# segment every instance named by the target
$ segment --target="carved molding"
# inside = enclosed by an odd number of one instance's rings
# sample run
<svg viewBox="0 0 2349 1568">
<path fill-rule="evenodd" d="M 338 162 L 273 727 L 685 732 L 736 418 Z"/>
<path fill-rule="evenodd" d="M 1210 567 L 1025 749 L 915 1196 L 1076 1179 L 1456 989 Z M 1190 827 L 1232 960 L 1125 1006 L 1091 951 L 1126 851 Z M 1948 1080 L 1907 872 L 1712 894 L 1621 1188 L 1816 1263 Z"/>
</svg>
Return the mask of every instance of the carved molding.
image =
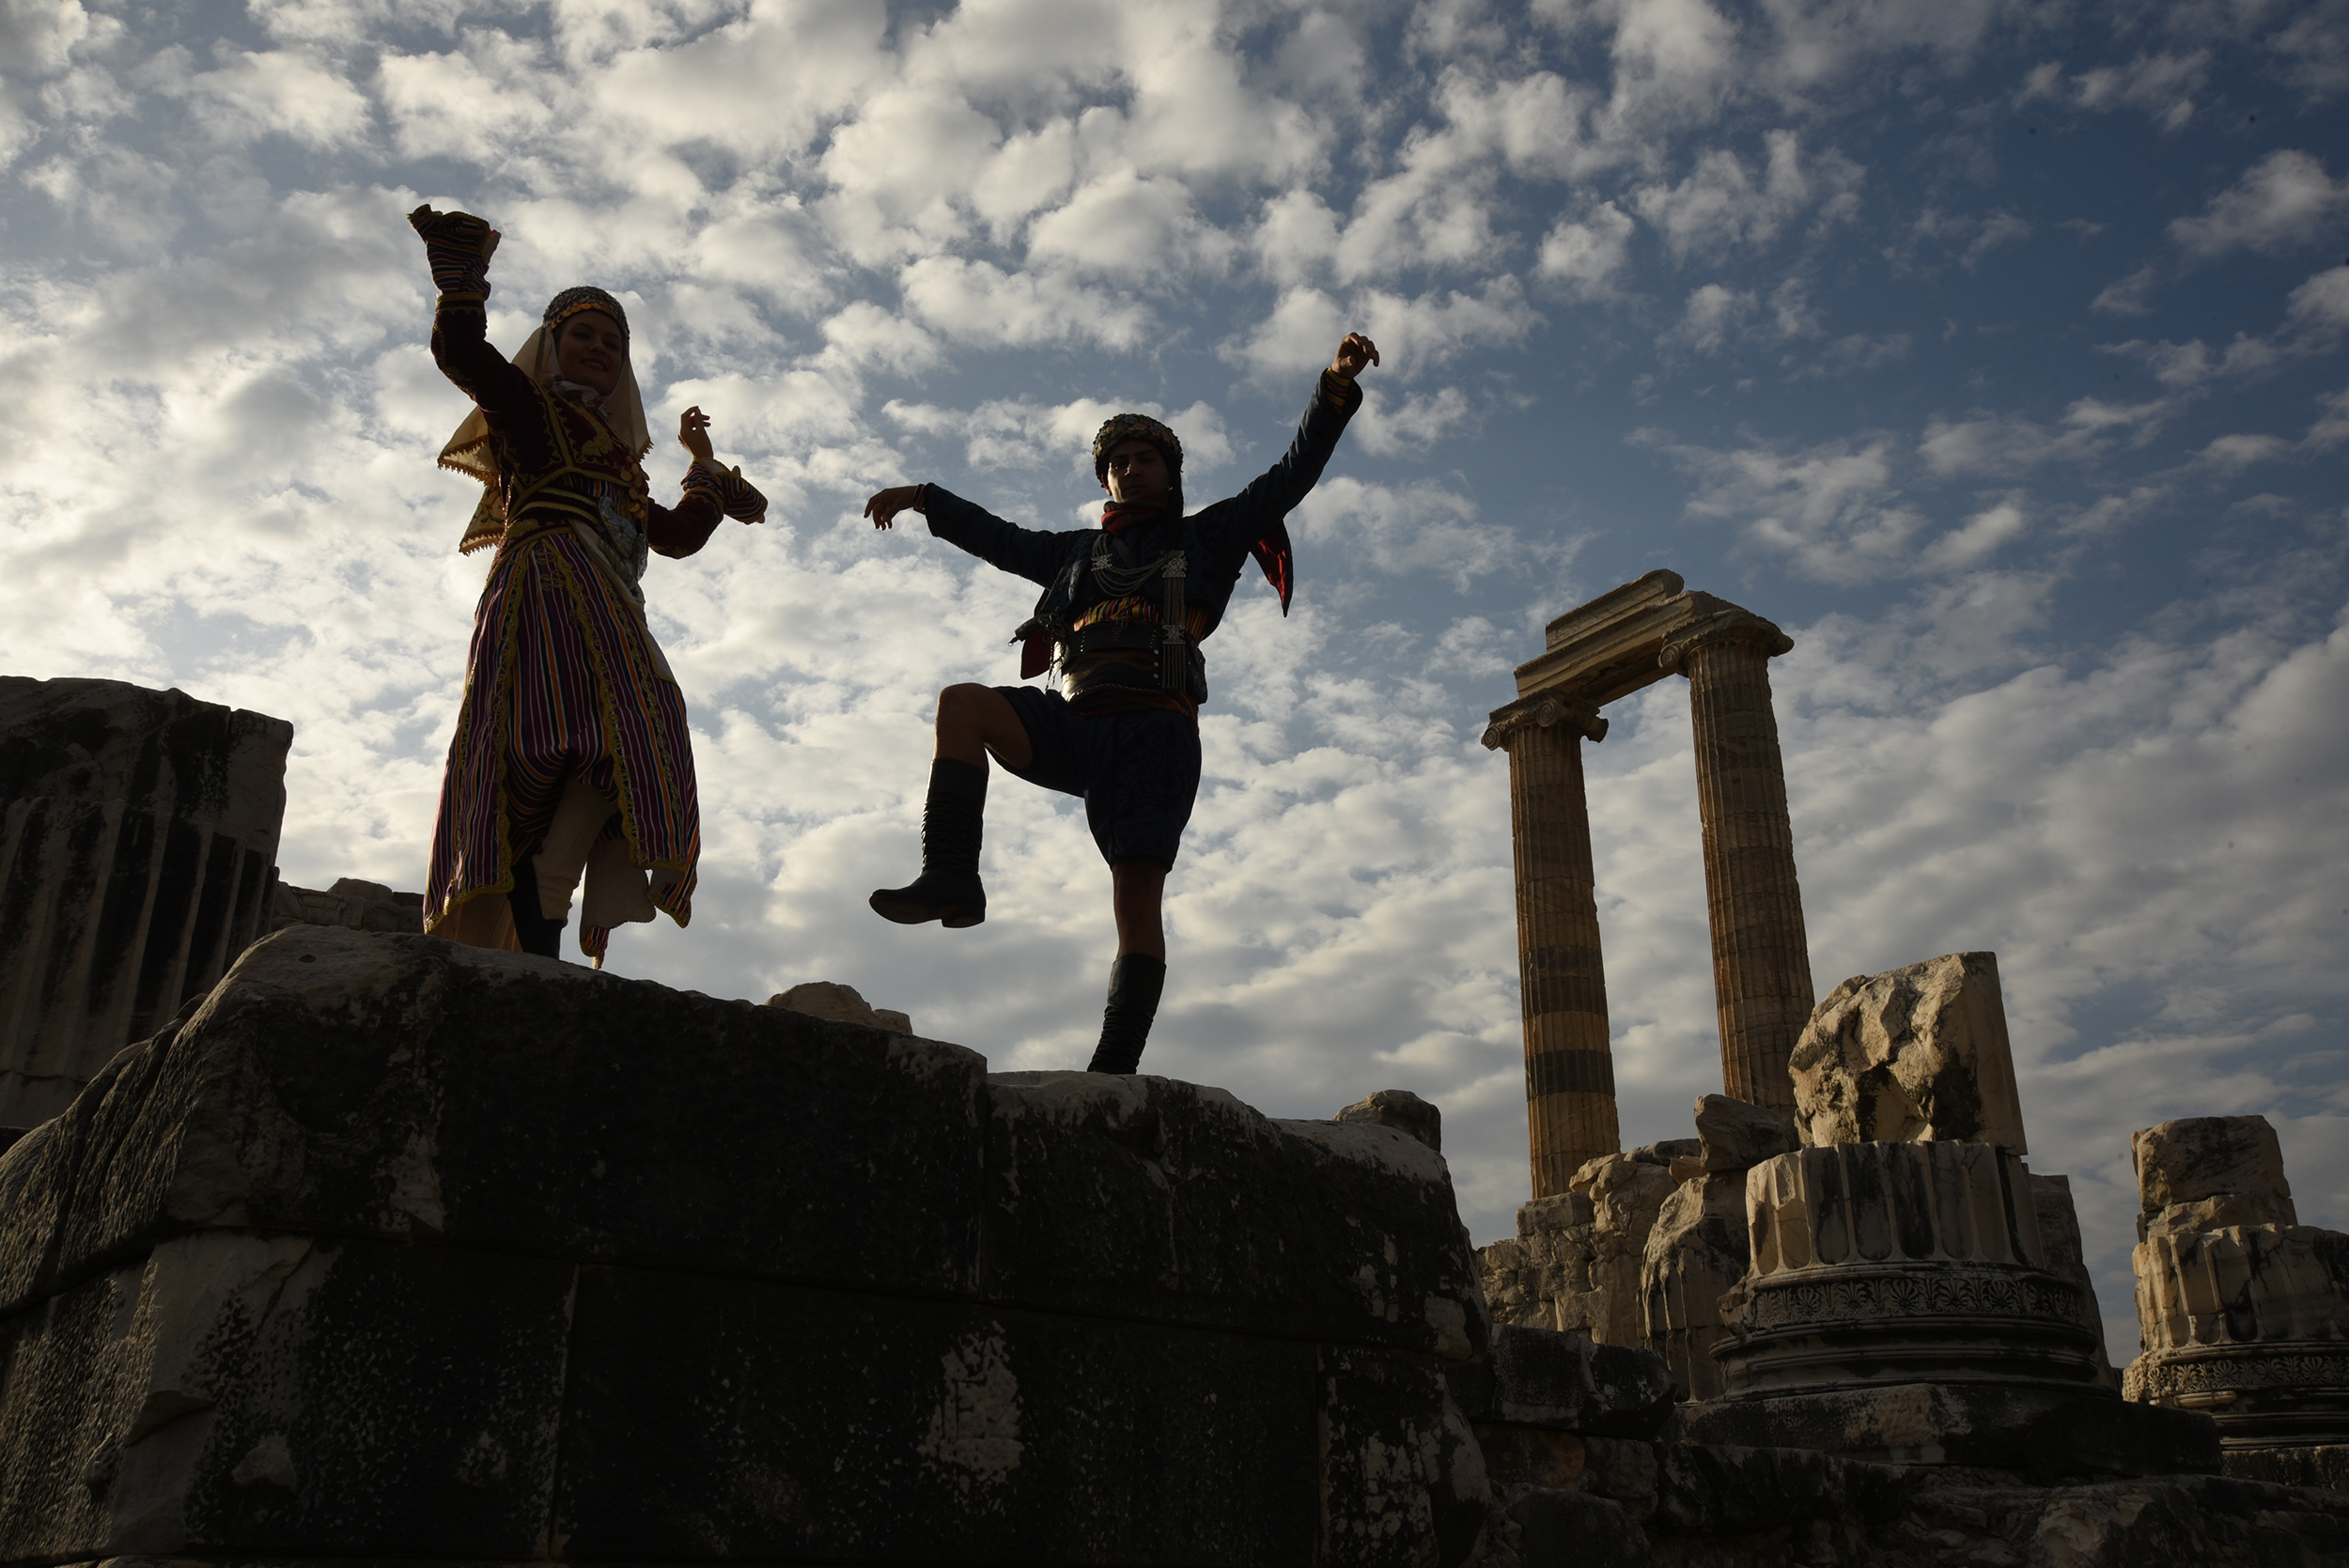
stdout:
<svg viewBox="0 0 2349 1568">
<path fill-rule="evenodd" d="M 1490 714 L 1488 725 L 1482 737 L 1482 744 L 1488 750 L 1506 750 L 1515 736 L 1529 728 L 1545 728 L 1565 723 L 1595 743 L 1603 739 L 1609 728 L 1609 722 L 1593 710 L 1575 704 L 1553 693 L 1539 693 L 1508 704 Z"/>
<path fill-rule="evenodd" d="M 2033 1320 L 2076 1328 L 2094 1327 L 2082 1292 L 2075 1283 L 2045 1274 L 1952 1264 L 1927 1268 L 1840 1272 L 1821 1279 L 1822 1269 L 1745 1281 L 1738 1326 L 1749 1332 L 1778 1332 L 1862 1324 L 1908 1324 L 1922 1329 L 1932 1318 Z"/>
<path fill-rule="evenodd" d="M 1794 643 L 1775 623 L 1734 605 L 1675 628 L 1666 636 L 1657 660 L 1666 671 L 1684 671 L 1688 653 L 1699 647 L 1727 642 L 1745 642 L 1761 647 L 1766 659 L 1789 652 Z"/>
<path fill-rule="evenodd" d="M 2183 1356 L 2152 1352 L 2140 1357 L 2127 1371 L 2128 1397 L 2143 1403 L 2175 1404 L 2180 1397 L 2218 1392 L 2278 1389 L 2323 1390 L 2349 1403 L 2349 1348 L 2337 1343 L 2270 1343 L 2217 1349 L 2201 1348 Z"/>
</svg>

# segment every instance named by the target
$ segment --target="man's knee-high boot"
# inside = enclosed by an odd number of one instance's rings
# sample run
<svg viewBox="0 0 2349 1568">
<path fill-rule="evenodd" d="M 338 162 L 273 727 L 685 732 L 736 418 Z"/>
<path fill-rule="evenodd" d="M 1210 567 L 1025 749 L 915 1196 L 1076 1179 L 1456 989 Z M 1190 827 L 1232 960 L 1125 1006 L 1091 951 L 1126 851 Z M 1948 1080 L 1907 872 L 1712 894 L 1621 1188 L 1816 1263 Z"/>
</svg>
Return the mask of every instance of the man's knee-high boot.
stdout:
<svg viewBox="0 0 2349 1568">
<path fill-rule="evenodd" d="M 1121 955 L 1113 963 L 1100 1041 L 1087 1069 L 1092 1072 L 1125 1075 L 1136 1073 L 1160 999 L 1166 971 L 1164 959 L 1143 954 Z"/>
<path fill-rule="evenodd" d="M 534 856 L 522 859 L 514 866 L 514 886 L 508 894 L 518 940 L 523 952 L 558 959 L 561 955 L 561 938 L 568 922 L 552 920 L 543 917 Z"/>
<path fill-rule="evenodd" d="M 921 924 L 936 919 L 947 927 L 972 927 L 985 920 L 986 897 L 978 871 L 988 776 L 984 767 L 939 757 L 933 763 L 922 830 L 923 865 L 921 877 L 905 888 L 875 891 L 867 901 L 876 912 L 898 924 Z"/>
</svg>

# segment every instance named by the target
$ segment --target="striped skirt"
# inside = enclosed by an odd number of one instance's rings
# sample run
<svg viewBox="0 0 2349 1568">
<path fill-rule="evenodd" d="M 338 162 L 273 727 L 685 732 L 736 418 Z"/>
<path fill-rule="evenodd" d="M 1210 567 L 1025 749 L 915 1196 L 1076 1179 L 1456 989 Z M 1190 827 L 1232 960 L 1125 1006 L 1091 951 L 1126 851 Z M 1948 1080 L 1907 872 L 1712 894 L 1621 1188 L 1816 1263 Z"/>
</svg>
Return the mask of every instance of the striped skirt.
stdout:
<svg viewBox="0 0 2349 1568">
<path fill-rule="evenodd" d="M 444 773 L 431 850 L 425 910 L 427 931 L 442 925 L 470 900 L 512 889 L 515 865 L 542 843 L 568 778 L 579 777 L 617 804 L 606 835 L 623 838 L 635 867 L 651 873 L 651 901 L 683 926 L 689 923 L 700 846 L 696 783 L 682 697 L 652 641 L 642 612 L 567 530 L 558 526 L 499 549 L 476 613 L 461 708 Z M 586 924 L 582 905 L 581 951 L 601 962 L 609 929 Z"/>
</svg>

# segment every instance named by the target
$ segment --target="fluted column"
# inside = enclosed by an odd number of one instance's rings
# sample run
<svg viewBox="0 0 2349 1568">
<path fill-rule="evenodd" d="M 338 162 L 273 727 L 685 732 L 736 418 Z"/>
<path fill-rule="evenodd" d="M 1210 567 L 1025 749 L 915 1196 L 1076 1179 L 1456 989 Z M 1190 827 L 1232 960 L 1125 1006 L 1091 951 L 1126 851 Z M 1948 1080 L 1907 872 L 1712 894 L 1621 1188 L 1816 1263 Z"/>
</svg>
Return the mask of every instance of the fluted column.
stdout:
<svg viewBox="0 0 2349 1568">
<path fill-rule="evenodd" d="M 1606 720 L 1554 696 L 1536 695 L 1496 711 L 1484 743 L 1509 753 L 1516 886 L 1532 1196 L 1537 1199 L 1565 1191 L 1577 1167 L 1591 1158 L 1618 1152 L 1619 1138 L 1580 744 L 1605 736 Z"/>
<path fill-rule="evenodd" d="M 1792 1112 L 1796 1110 L 1787 1063 L 1814 1001 L 1767 661 L 1793 644 L 1774 624 L 1742 610 L 1729 609 L 1706 616 L 1667 637 L 1660 658 L 1664 668 L 1684 670 L 1688 679 L 1725 1093 L 1734 1097 Z"/>
</svg>

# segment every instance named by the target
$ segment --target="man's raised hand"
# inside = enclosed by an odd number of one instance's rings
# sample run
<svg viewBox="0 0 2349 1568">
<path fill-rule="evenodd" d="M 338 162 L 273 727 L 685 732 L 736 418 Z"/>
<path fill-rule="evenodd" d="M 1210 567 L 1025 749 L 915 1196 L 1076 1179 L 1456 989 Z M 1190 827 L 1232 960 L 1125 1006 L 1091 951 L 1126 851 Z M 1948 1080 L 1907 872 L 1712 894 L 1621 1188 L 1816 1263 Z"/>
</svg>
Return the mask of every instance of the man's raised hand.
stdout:
<svg viewBox="0 0 2349 1568">
<path fill-rule="evenodd" d="M 1331 373 L 1346 380 L 1353 380 L 1365 366 L 1380 363 L 1377 349 L 1372 340 L 1358 333 L 1350 333 L 1342 340 L 1330 367 Z"/>
<path fill-rule="evenodd" d="M 678 440 L 693 458 L 707 467 L 716 467 L 713 451 L 708 433 L 710 419 L 695 405 L 686 410 L 680 417 Z"/>
<path fill-rule="evenodd" d="M 924 511 L 921 502 L 922 485 L 911 485 L 886 489 L 873 495 L 865 505 L 863 515 L 872 520 L 876 528 L 882 530 L 890 529 L 897 513 L 908 508 Z"/>
</svg>

